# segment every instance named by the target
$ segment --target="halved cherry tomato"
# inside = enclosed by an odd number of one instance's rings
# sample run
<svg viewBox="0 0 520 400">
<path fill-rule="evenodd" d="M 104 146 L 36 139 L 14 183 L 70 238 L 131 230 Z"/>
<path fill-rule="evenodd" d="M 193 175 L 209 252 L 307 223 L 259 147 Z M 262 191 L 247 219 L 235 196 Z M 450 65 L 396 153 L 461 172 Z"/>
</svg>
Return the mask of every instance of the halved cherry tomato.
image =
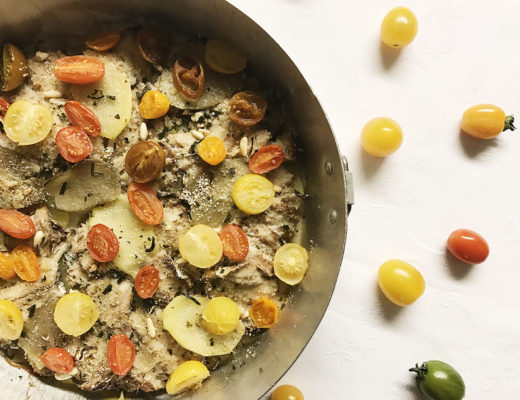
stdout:
<svg viewBox="0 0 520 400">
<path fill-rule="evenodd" d="M 176 89 L 189 99 L 196 99 L 200 97 L 203 91 L 205 78 L 204 70 L 202 64 L 190 57 L 181 57 L 175 62 L 173 70 L 173 82 Z"/>
<path fill-rule="evenodd" d="M 14 261 L 14 270 L 19 277 L 24 281 L 33 282 L 37 280 L 40 275 L 40 271 L 39 262 L 37 257 L 33 249 L 26 245 L 19 245 L 14 248 L 12 252 L 12 256 Z"/>
<path fill-rule="evenodd" d="M 54 74 L 56 78 L 64 82 L 75 84 L 89 84 L 98 81 L 104 77 L 105 73 L 105 67 L 103 62 L 96 57 L 86 56 L 70 56 L 57 59 L 55 63 Z"/>
<path fill-rule="evenodd" d="M 73 125 L 82 129 L 90 136 L 95 137 L 101 135 L 101 126 L 100 122 L 98 118 L 89 108 L 82 104 L 76 101 L 68 101 L 65 105 L 65 112 L 71 123 Z"/>
<path fill-rule="evenodd" d="M 225 159 L 227 154 L 226 149 L 224 143 L 220 138 L 213 136 L 204 138 L 196 147 L 197 153 L 204 161 L 211 165 L 217 165 Z"/>
<path fill-rule="evenodd" d="M 243 126 L 250 126 L 254 125 L 264 118 L 267 107 L 267 103 L 265 99 L 258 94 L 253 92 L 239 92 L 232 96 L 230 103 L 229 117 L 237 124 Z"/>
<path fill-rule="evenodd" d="M 69 352 L 62 348 L 57 347 L 53 347 L 48 349 L 41 357 L 41 361 L 45 364 L 45 366 L 54 372 L 62 374 L 68 373 L 72 371 L 74 367 L 74 361 Z"/>
<path fill-rule="evenodd" d="M 70 162 L 76 163 L 83 160 L 92 153 L 93 147 L 89 137 L 88 137 L 87 133 L 77 126 L 70 126 L 60 130 L 57 134 L 55 139 L 58 150 L 64 159 Z"/>
<path fill-rule="evenodd" d="M 485 239 L 480 235 L 478 233 L 468 229 L 459 229 L 452 232 L 449 237 L 447 243 L 447 248 L 453 256 L 462 261 L 471 264 L 478 264 L 484 262 L 487 258 L 489 254 L 489 247 Z"/>
<path fill-rule="evenodd" d="M 163 208 L 159 199 L 151 186 L 146 183 L 138 183 L 132 182 L 128 187 L 127 194 L 130 205 L 135 215 L 143 222 L 150 225 L 157 225 L 162 221 L 163 215 Z"/>
<path fill-rule="evenodd" d="M 251 158 L 249 162 L 249 167 L 254 173 L 261 174 L 266 173 L 277 168 L 281 165 L 285 158 L 285 154 L 280 146 L 276 145 L 267 145 L 261 147 Z"/>
<path fill-rule="evenodd" d="M 140 269 L 135 279 L 135 288 L 138 295 L 142 298 L 149 298 L 153 296 L 158 287 L 160 281 L 158 269 L 152 266 L 151 264 Z"/>
<path fill-rule="evenodd" d="M 85 43 L 87 47 L 93 50 L 101 52 L 106 51 L 116 46 L 120 39 L 121 34 L 117 31 L 111 31 L 109 32 L 103 32 L 92 37 L 88 39 Z"/>
<path fill-rule="evenodd" d="M 31 237 L 35 234 L 35 227 L 33 222 L 30 217 L 22 213 L 15 210 L 4 209 L 0 209 L 0 230 L 13 237 L 19 239 L 27 239 Z"/>
<path fill-rule="evenodd" d="M 168 50 L 168 38 L 164 32 L 154 27 L 142 27 L 137 35 L 138 48 L 141 55 L 148 62 L 155 64 L 163 64 L 167 56 Z"/>
<path fill-rule="evenodd" d="M 277 323 L 278 319 L 278 307 L 276 303 L 268 298 L 262 297 L 253 302 L 249 310 L 249 314 L 252 319 L 254 324 L 260 328 L 271 328 Z"/>
<path fill-rule="evenodd" d="M 135 181 L 140 183 L 149 182 L 156 178 L 161 172 L 165 164 L 165 155 L 161 145 L 149 140 L 136 143 L 128 150 L 125 160 L 125 169 L 129 176 Z"/>
<path fill-rule="evenodd" d="M 4 117 L 7 111 L 10 106 L 10 103 L 5 100 L 6 99 L 0 98 L 0 120 Z"/>
<path fill-rule="evenodd" d="M 117 256 L 119 249 L 119 242 L 117 237 L 111 229 L 105 225 L 101 224 L 96 224 L 89 230 L 87 237 L 87 248 L 91 256 L 96 260 L 102 262 L 107 262 L 112 260 Z"/>
<path fill-rule="evenodd" d="M 15 264 L 14 263 L 14 257 L 9 253 L 0 253 L 0 278 L 6 280 L 12 279 L 12 278 L 16 276 L 16 273 L 14 269 Z"/>
<path fill-rule="evenodd" d="M 135 359 L 136 352 L 134 343 L 124 334 L 119 334 L 111 337 L 108 343 L 107 358 L 109 366 L 114 373 L 121 376 L 126 375 L 132 367 Z"/>
<path fill-rule="evenodd" d="M 249 251 L 249 245 L 247 236 L 243 230 L 239 226 L 232 224 L 228 224 L 222 228 L 220 234 L 220 238 L 222 242 L 223 250 L 223 254 L 232 260 L 237 262 L 245 259 Z"/>
</svg>

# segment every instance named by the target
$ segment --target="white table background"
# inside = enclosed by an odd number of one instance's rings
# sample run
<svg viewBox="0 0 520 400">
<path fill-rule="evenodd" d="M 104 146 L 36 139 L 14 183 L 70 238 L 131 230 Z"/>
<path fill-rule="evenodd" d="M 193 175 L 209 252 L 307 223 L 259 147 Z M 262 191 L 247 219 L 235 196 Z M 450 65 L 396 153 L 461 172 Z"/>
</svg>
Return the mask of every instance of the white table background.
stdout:
<svg viewBox="0 0 520 400">
<path fill-rule="evenodd" d="M 465 377 L 467 400 L 519 399 L 520 383 L 520 131 L 505 133 L 493 141 L 479 141 L 459 134 L 460 115 L 471 105 L 488 102 L 499 105 L 508 113 L 520 113 L 520 0 L 457 0 L 361 0 L 229 0 L 268 31 L 297 64 L 326 111 L 342 152 L 347 156 L 354 175 L 356 204 L 349 220 L 347 250 L 332 302 L 317 332 L 298 361 L 281 381 L 301 387 L 306 399 L 393 400 L 420 400 L 409 368 L 415 363 L 438 358 L 451 364 Z M 418 267 L 426 281 L 426 293 L 413 305 L 404 309 L 391 305 L 377 289 L 377 268 L 389 258 L 400 258 Z M 396 153 L 381 161 L 362 153 L 359 137 L 363 125 L 375 116 L 390 116 L 402 125 L 405 142 Z M 380 47 L 379 28 L 384 15 L 398 4 L 410 7 L 419 19 L 419 33 L 412 44 L 397 54 Z M 445 253 L 445 242 L 452 229 L 470 228 L 484 235 L 492 250 L 486 263 L 472 267 L 452 261 Z"/>
</svg>

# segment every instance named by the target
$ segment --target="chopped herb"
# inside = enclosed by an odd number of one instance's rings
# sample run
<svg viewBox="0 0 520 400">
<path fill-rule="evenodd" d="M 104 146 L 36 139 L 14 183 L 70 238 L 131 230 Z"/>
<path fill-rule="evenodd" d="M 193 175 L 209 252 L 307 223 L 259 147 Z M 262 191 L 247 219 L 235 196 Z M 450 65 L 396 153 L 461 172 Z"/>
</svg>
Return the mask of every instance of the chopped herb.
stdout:
<svg viewBox="0 0 520 400">
<path fill-rule="evenodd" d="M 103 176 L 103 173 L 97 172 L 95 172 L 95 165 L 93 162 L 91 165 L 91 172 L 90 170 L 91 176 L 95 177 L 98 176 Z"/>
<path fill-rule="evenodd" d="M 107 294 L 112 290 L 112 286 L 110 283 L 103 291 L 102 293 L 106 295 Z"/>
<path fill-rule="evenodd" d="M 103 138 L 103 141 L 104 147 L 107 147 L 109 142 L 109 139 L 107 138 Z"/>
<path fill-rule="evenodd" d="M 214 339 L 212 338 L 210 338 L 210 346 L 214 346 Z"/>
<path fill-rule="evenodd" d="M 287 225 L 285 224 L 282 226 L 284 230 L 289 231 L 290 229 L 291 228 Z"/>
<path fill-rule="evenodd" d="M 191 296 L 187 294 L 183 293 L 182 294 L 182 295 L 191 300 L 196 304 L 198 305 L 202 305 L 201 304 L 198 300 Z"/>
<path fill-rule="evenodd" d="M 66 114 L 62 112 L 63 113 L 59 113 L 58 116 L 61 121 L 64 122 L 68 119 L 67 118 Z"/>
<path fill-rule="evenodd" d="M 154 250 L 155 246 L 155 238 L 153 235 L 151 239 L 152 242 L 150 247 L 145 250 L 145 252 L 152 252 Z"/>
<path fill-rule="evenodd" d="M 120 119 L 120 116 L 121 115 L 117 114 L 113 117 L 116 119 Z"/>
<path fill-rule="evenodd" d="M 104 332 L 103 331 L 99 331 L 99 333 L 97 335 L 98 338 L 102 338 L 104 334 Z"/>
<path fill-rule="evenodd" d="M 107 98 L 114 101 L 115 99 L 116 101 L 116 96 L 111 95 L 107 95 Z"/>
<path fill-rule="evenodd" d="M 233 177 L 235 174 L 235 168 L 230 168 L 228 171 L 229 175 Z"/>
<path fill-rule="evenodd" d="M 96 89 L 91 94 L 87 95 L 87 98 L 98 100 L 103 98 L 104 96 L 102 90 Z"/>
<path fill-rule="evenodd" d="M 84 196 L 84 202 L 88 201 L 87 200 L 87 196 Z"/>
<path fill-rule="evenodd" d="M 184 213 L 180 213 L 179 216 L 179 217 L 183 217 L 184 215 Z"/>
<path fill-rule="evenodd" d="M 64 195 L 65 192 L 67 187 L 67 182 L 65 181 L 62 185 L 60 189 L 59 195 Z"/>
<path fill-rule="evenodd" d="M 161 132 L 157 134 L 159 139 L 162 139 L 172 130 L 166 126 L 165 126 Z"/>
<path fill-rule="evenodd" d="M 224 221 L 224 223 L 229 223 L 231 221 L 232 217 L 231 213 L 228 212 Z"/>
<path fill-rule="evenodd" d="M 129 142 L 129 138 L 128 137 L 124 137 L 125 144 L 126 142 L 128 145 Z"/>
<path fill-rule="evenodd" d="M 196 154 L 196 148 L 197 144 L 201 142 L 202 141 L 194 141 L 190 147 L 189 152 L 191 154 Z"/>
<path fill-rule="evenodd" d="M 93 103 L 94 108 L 95 107 L 97 107 L 97 103 L 95 100 Z"/>
<path fill-rule="evenodd" d="M 145 92 L 138 92 L 137 91 L 136 96 L 139 100 L 143 97 L 144 93 Z"/>
<path fill-rule="evenodd" d="M 36 307 L 36 305 L 34 304 L 30 306 L 28 310 L 29 314 L 29 318 L 32 318 L 34 314 Z"/>
</svg>

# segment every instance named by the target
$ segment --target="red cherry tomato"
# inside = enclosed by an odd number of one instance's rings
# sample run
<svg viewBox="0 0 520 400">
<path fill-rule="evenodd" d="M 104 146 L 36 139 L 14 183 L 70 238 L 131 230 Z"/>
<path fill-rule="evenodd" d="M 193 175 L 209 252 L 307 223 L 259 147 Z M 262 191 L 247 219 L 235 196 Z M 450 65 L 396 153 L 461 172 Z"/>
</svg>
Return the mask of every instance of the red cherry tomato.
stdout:
<svg viewBox="0 0 520 400">
<path fill-rule="evenodd" d="M 158 287 L 160 281 L 158 269 L 152 266 L 151 264 L 140 269 L 135 279 L 135 288 L 138 294 L 142 298 L 149 298 L 153 296 Z"/>
<path fill-rule="evenodd" d="M 108 343 L 107 358 L 109 366 L 115 375 L 126 375 L 133 365 L 136 353 L 134 344 L 125 334 L 119 334 L 111 337 Z"/>
<path fill-rule="evenodd" d="M 159 199 L 150 185 L 146 183 L 138 183 L 132 182 L 128 187 L 127 194 L 130 205 L 136 216 L 145 223 L 151 225 L 157 225 L 162 221 L 163 215 L 163 207 Z"/>
<path fill-rule="evenodd" d="M 261 174 L 266 173 L 272 170 L 277 168 L 281 165 L 285 158 L 285 154 L 280 146 L 276 145 L 268 145 L 260 148 L 251 158 L 249 162 L 249 167 L 254 173 Z"/>
<path fill-rule="evenodd" d="M 69 101 L 64 105 L 65 112 L 71 123 L 73 125 L 82 129 L 90 136 L 95 137 L 101 135 L 101 126 L 100 122 L 98 118 L 89 108 L 82 104 L 76 101 Z"/>
<path fill-rule="evenodd" d="M 99 58 L 88 56 L 70 56 L 57 59 L 55 63 L 54 74 L 56 78 L 64 82 L 75 84 L 88 84 L 93 83 L 102 79 L 105 73 L 105 67 L 103 62 Z"/>
<path fill-rule="evenodd" d="M 220 237 L 222 242 L 223 250 L 223 254 L 229 258 L 234 261 L 241 261 L 245 259 L 249 251 L 249 245 L 247 236 L 241 228 L 237 226 L 232 224 L 228 224 L 221 229 Z"/>
<path fill-rule="evenodd" d="M 110 228 L 102 224 L 97 224 L 92 227 L 88 233 L 87 238 L 87 248 L 91 256 L 96 260 L 102 262 L 107 262 L 112 260 L 117 256 L 119 249 L 119 242 L 117 237 Z"/>
<path fill-rule="evenodd" d="M 49 349 L 40 357 L 45 366 L 54 372 L 63 374 L 71 372 L 74 367 L 74 361 L 69 352 L 62 348 L 54 347 Z"/>
<path fill-rule="evenodd" d="M 19 239 L 27 239 L 31 237 L 35 234 L 35 226 L 33 222 L 30 217 L 22 213 L 15 210 L 4 209 L 0 209 L 0 230 L 13 237 Z"/>
<path fill-rule="evenodd" d="M 467 229 L 458 229 L 451 233 L 447 242 L 447 247 L 451 254 L 461 261 L 471 264 L 478 264 L 485 261 L 489 254 L 489 247 L 486 241 L 482 236 L 475 232 Z"/>
<path fill-rule="evenodd" d="M 5 99 L 1 98 L 0 99 L 0 121 L 5 115 L 5 114 L 10 106 L 10 105 Z"/>
<path fill-rule="evenodd" d="M 92 153 L 93 147 L 89 137 L 82 129 L 75 126 L 70 126 L 60 130 L 55 139 L 58 150 L 64 159 L 70 162 L 76 163 L 83 160 Z"/>
</svg>

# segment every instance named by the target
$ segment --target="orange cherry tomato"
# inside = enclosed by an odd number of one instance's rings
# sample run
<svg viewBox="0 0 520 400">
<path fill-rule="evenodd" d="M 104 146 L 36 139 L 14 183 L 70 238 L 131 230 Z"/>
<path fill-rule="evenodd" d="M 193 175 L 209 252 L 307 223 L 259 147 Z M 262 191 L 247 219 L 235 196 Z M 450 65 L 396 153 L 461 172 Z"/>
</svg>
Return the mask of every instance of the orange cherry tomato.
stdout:
<svg viewBox="0 0 520 400">
<path fill-rule="evenodd" d="M 41 361 L 45 364 L 45 366 L 54 372 L 62 374 L 68 373 L 72 371 L 74 367 L 74 361 L 69 352 L 62 348 L 57 347 L 53 347 L 48 349 L 41 357 Z"/>
<path fill-rule="evenodd" d="M 109 50 L 117 45 L 119 41 L 121 36 L 118 31 L 111 31 L 109 32 L 103 32 L 92 37 L 88 39 L 85 43 L 87 47 L 93 50 L 101 52 Z"/>
<path fill-rule="evenodd" d="M 127 194 L 130 205 L 135 215 L 143 222 L 150 225 L 157 225 L 163 220 L 163 207 L 159 199 L 151 186 L 146 183 L 138 183 L 132 182 L 128 187 Z"/>
<path fill-rule="evenodd" d="M 232 260 L 237 262 L 241 261 L 245 259 L 249 251 L 249 245 L 247 236 L 243 230 L 239 226 L 232 224 L 228 224 L 222 228 L 220 234 L 220 238 L 222 242 L 223 250 L 223 254 Z"/>
<path fill-rule="evenodd" d="M 80 128 L 86 132 L 90 136 L 95 137 L 101 135 L 101 126 L 100 122 L 98 118 L 89 108 L 82 104 L 76 101 L 68 101 L 65 105 L 65 112 L 71 123 L 73 125 Z"/>
<path fill-rule="evenodd" d="M 159 274 L 159 270 L 151 265 L 149 265 L 140 269 L 135 279 L 135 288 L 138 295 L 142 298 L 149 298 L 153 296 L 158 287 L 160 281 Z"/>
<path fill-rule="evenodd" d="M 462 261 L 471 264 L 478 264 L 484 262 L 487 258 L 489 254 L 489 247 L 485 239 L 480 235 L 472 230 L 464 229 L 458 229 L 451 233 L 447 242 L 447 248 L 453 256 Z"/>
<path fill-rule="evenodd" d="M 91 256 L 96 260 L 102 262 L 107 262 L 112 260 L 117 256 L 119 249 L 119 242 L 117 237 L 111 229 L 105 225 L 101 224 L 96 224 L 89 230 L 87 237 L 87 248 Z"/>
<path fill-rule="evenodd" d="M 56 78 L 64 82 L 75 84 L 89 84 L 98 81 L 104 77 L 105 71 L 104 63 L 96 57 L 86 56 L 70 56 L 57 59 L 55 63 L 54 74 Z"/>
<path fill-rule="evenodd" d="M 107 358 L 109 366 L 115 375 L 126 375 L 132 367 L 135 359 L 136 352 L 134 343 L 124 334 L 119 334 L 111 337 L 108 343 Z"/>
<path fill-rule="evenodd" d="M 271 328 L 277 323 L 278 319 L 278 308 L 277 304 L 268 298 L 262 297 L 253 302 L 249 310 L 249 314 L 253 321 L 256 326 L 260 328 Z"/>
<path fill-rule="evenodd" d="M 280 146 L 276 145 L 267 145 L 260 148 L 251 158 L 249 162 L 249 168 L 255 173 L 259 174 L 263 174 L 268 172 L 277 168 L 281 165 L 285 158 L 285 154 Z"/>
<path fill-rule="evenodd" d="M 8 280 L 13 278 L 17 275 L 14 269 L 15 264 L 14 263 L 14 258 L 12 254 L 6 253 L 0 253 L 0 279 Z"/>
<path fill-rule="evenodd" d="M 0 97 L 0 120 L 4 117 L 7 111 L 11 104 L 4 99 Z"/>
<path fill-rule="evenodd" d="M 33 222 L 30 217 L 22 213 L 15 210 L 0 209 L 0 230 L 13 237 L 19 239 L 27 239 L 31 237 L 35 234 L 35 227 Z"/>
<path fill-rule="evenodd" d="M 224 143 L 220 138 L 213 136 L 204 139 L 197 145 L 196 149 L 199 156 L 206 162 L 211 165 L 217 165 L 225 159 L 227 154 L 226 149 Z"/>
<path fill-rule="evenodd" d="M 173 70 L 173 82 L 176 89 L 189 99 L 196 99 L 200 97 L 204 88 L 204 83 L 205 79 L 204 70 L 202 64 L 190 57 L 181 57 L 175 62 Z"/>
<path fill-rule="evenodd" d="M 55 139 L 57 147 L 62 157 L 69 162 L 76 163 L 83 160 L 91 154 L 93 150 L 92 144 L 86 132 L 76 126 L 70 126 L 60 130 L 57 134 Z"/>
<path fill-rule="evenodd" d="M 264 118 L 267 107 L 267 103 L 265 99 L 258 94 L 251 92 L 239 92 L 232 96 L 230 103 L 229 117 L 237 124 L 243 126 L 250 126 L 254 125 Z"/>
<path fill-rule="evenodd" d="M 37 280 L 40 275 L 40 271 L 39 262 L 37 257 L 33 249 L 26 245 L 18 245 L 12 250 L 12 255 L 14 262 L 14 270 L 19 277 L 24 281 L 33 282 Z"/>
</svg>

